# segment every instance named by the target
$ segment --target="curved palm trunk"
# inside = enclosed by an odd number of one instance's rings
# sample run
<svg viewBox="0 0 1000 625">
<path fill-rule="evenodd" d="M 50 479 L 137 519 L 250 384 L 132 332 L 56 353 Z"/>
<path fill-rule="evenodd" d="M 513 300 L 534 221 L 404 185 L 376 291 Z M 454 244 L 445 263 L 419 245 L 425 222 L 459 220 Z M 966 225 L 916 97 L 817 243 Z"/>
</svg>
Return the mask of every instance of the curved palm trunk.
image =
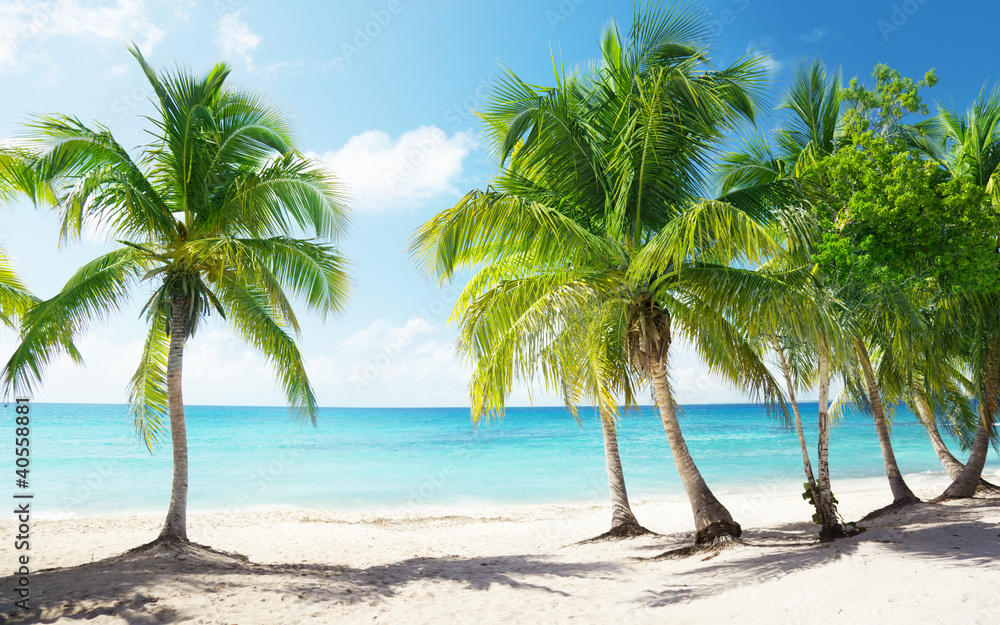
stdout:
<svg viewBox="0 0 1000 625">
<path fill-rule="evenodd" d="M 979 485 L 982 473 L 988 453 L 990 437 L 984 423 L 988 416 L 986 410 L 980 410 L 981 418 L 977 429 L 974 443 L 968 463 L 959 475 L 945 491 L 941 497 L 946 498 L 968 498 L 973 497 Z"/>
<path fill-rule="evenodd" d="M 803 465 L 808 484 L 812 493 L 817 493 L 818 491 L 804 434 L 799 406 L 797 402 L 790 364 L 786 358 L 784 352 L 776 338 L 772 338 L 773 347 L 778 355 L 785 380 L 790 402 L 793 409 L 794 421 L 803 459 Z"/>
<path fill-rule="evenodd" d="M 942 438 L 926 397 L 921 390 L 914 390 L 914 400 L 917 406 L 919 419 L 927 430 L 932 445 L 942 465 L 952 480 L 958 479 L 965 467 L 949 450 Z M 1000 488 L 980 477 L 976 493 L 982 495 L 995 495 L 1000 494 Z"/>
<path fill-rule="evenodd" d="M 965 467 L 948 449 L 940 434 L 926 396 L 921 389 L 915 389 L 913 395 L 914 401 L 917 407 L 918 416 L 920 421 L 926 428 L 932 445 L 942 465 L 952 480 L 957 479 Z"/>
<path fill-rule="evenodd" d="M 987 347 L 986 370 L 984 389 L 985 395 L 979 403 L 980 419 L 969 460 L 961 473 L 943 493 L 942 498 L 968 498 L 973 497 L 978 487 L 988 454 L 992 423 L 997 411 L 997 395 L 1000 382 L 998 339 L 994 336 Z"/>
<path fill-rule="evenodd" d="M 693 461 L 681 432 L 665 368 L 661 362 L 653 366 L 652 381 L 662 422 L 675 463 L 683 485 L 692 507 L 696 529 L 696 545 L 710 544 L 719 538 L 739 537 L 742 532 L 740 525 L 734 521 L 730 513 L 717 499 L 707 485 Z"/>
<path fill-rule="evenodd" d="M 907 485 L 898 467 L 892 447 L 883 405 L 867 349 L 862 341 L 856 340 L 855 345 L 863 370 L 874 422 L 888 479 L 893 496 L 893 504 L 904 504 L 915 503 L 920 501 Z"/>
<path fill-rule="evenodd" d="M 600 418 L 602 426 L 606 465 L 610 492 L 612 512 L 611 530 L 597 538 L 621 538 L 643 535 L 651 532 L 639 524 L 630 507 L 617 442 L 616 427 L 612 420 L 602 414 Z"/>
<path fill-rule="evenodd" d="M 188 300 L 184 295 L 174 295 L 170 331 L 170 342 L 167 366 L 167 384 L 173 458 L 173 478 L 170 502 L 165 522 L 160 534 L 160 539 L 188 540 L 186 530 L 186 507 L 188 484 L 188 460 L 185 422 L 182 395 L 182 363 L 184 346 L 187 336 Z"/>
<path fill-rule="evenodd" d="M 821 336 L 818 345 L 818 372 L 819 376 L 818 405 L 818 488 L 814 497 L 821 520 L 821 539 L 830 540 L 846 536 L 844 530 L 839 523 L 833 498 L 829 469 L 829 401 L 830 373 L 829 358 L 825 336 Z"/>
</svg>

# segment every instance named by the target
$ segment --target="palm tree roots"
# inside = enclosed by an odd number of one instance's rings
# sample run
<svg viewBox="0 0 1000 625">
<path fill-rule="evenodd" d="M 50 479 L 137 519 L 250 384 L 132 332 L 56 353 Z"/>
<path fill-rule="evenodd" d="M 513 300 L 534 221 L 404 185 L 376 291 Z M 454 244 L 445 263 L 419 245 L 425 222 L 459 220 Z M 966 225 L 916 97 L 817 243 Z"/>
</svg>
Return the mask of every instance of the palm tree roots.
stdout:
<svg viewBox="0 0 1000 625">
<path fill-rule="evenodd" d="M 747 545 L 747 543 L 739 538 L 742 534 L 742 527 L 734 521 L 716 521 L 697 531 L 694 545 L 668 551 L 653 557 L 652 560 L 669 559 L 675 559 L 710 553 L 709 558 L 714 557 L 723 551 L 741 545 Z"/>
<path fill-rule="evenodd" d="M 1000 487 L 989 482 L 984 479 L 980 478 L 978 486 L 974 496 L 987 497 L 991 497 L 1000 496 Z"/>
<path fill-rule="evenodd" d="M 587 544 L 601 542 L 607 542 L 633 538 L 650 535 L 657 536 L 658 534 L 642 526 L 637 521 L 630 521 L 614 525 L 609 531 L 595 537 L 578 542 L 577 544 Z"/>
<path fill-rule="evenodd" d="M 233 563 L 240 563 L 245 564 L 249 561 L 247 556 L 238 553 L 222 551 L 181 538 L 174 536 L 161 536 L 152 541 L 129 550 L 123 555 L 165 555 L 180 559 L 186 559 L 187 557 L 204 558 L 215 560 L 224 560 Z"/>
<path fill-rule="evenodd" d="M 917 505 L 924 503 L 918 498 L 914 497 L 913 499 L 904 499 L 896 501 L 889 505 L 871 512 L 861 518 L 859 522 L 868 522 L 889 514 Z"/>
</svg>

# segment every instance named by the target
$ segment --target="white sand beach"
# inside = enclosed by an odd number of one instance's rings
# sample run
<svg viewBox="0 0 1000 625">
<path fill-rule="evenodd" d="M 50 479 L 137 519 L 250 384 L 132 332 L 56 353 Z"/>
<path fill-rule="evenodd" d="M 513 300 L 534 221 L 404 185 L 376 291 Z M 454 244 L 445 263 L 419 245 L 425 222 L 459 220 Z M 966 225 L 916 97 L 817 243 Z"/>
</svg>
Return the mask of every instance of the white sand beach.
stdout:
<svg viewBox="0 0 1000 625">
<path fill-rule="evenodd" d="M 607 529 L 608 510 L 598 505 L 525 506 L 419 514 L 410 511 L 382 514 L 302 511 L 190 514 L 191 540 L 247 556 L 247 563 L 216 557 L 120 554 L 155 537 L 160 515 L 122 515 L 33 523 L 31 603 L 37 612 L 18 615 L 13 610 L 12 577 L 2 579 L 2 613 L 13 622 L 124 624 L 185 622 L 199 624 L 338 623 L 994 623 L 1000 607 L 1000 499 L 978 499 L 920 506 L 867 524 L 868 532 L 824 546 L 815 540 L 816 527 L 807 522 L 809 509 L 797 494 L 756 494 L 729 495 L 725 501 L 743 525 L 746 544 L 717 554 L 656 561 L 648 558 L 692 541 L 690 512 L 686 501 L 649 501 L 634 505 L 639 521 L 662 535 L 611 543 L 576 544 Z M 864 481 L 840 488 L 843 517 L 853 520 L 889 501 L 889 492 Z M 16 560 L 12 541 L 4 540 L 0 558 L 9 572 Z M 921 484 L 921 497 L 938 495 L 945 482 L 932 480 Z M 0 532 L 10 537 L 12 521 L 4 519 Z"/>
</svg>

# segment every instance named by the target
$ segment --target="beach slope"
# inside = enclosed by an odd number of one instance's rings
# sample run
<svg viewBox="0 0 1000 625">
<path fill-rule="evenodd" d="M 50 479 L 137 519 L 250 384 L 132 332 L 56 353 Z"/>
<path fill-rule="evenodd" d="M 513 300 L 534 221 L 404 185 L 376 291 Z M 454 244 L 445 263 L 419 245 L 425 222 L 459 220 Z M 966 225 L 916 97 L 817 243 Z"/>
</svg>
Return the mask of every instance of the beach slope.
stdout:
<svg viewBox="0 0 1000 625">
<path fill-rule="evenodd" d="M 577 544 L 606 530 L 607 512 L 601 505 L 526 506 L 432 513 L 410 511 L 385 514 L 298 511 L 192 514 L 189 523 L 192 539 L 241 557 L 173 552 L 121 553 L 150 540 L 157 532 L 160 515 L 123 515 L 33 523 L 30 614 L 15 610 L 14 577 L 0 579 L 0 621 L 98 625 L 181 622 L 202 624 L 311 623 L 725 623 L 994 623 L 1000 609 L 1000 500 L 980 499 L 924 505 L 872 521 L 861 535 L 825 546 L 815 542 L 816 526 L 794 519 L 808 519 L 808 509 L 799 497 L 787 496 L 734 497 L 727 502 L 744 523 L 746 544 L 720 553 L 677 559 L 649 559 L 692 540 L 689 509 L 684 501 L 643 502 L 635 506 L 639 520 L 662 535 L 613 543 Z M 844 517 L 858 518 L 888 498 L 887 492 L 851 493 L 841 496 Z M 2 541 L 0 560 L 11 573 L 17 556 L 12 541 Z M 6 519 L 0 526 L 1 534 L 11 537 L 14 526 Z"/>
</svg>

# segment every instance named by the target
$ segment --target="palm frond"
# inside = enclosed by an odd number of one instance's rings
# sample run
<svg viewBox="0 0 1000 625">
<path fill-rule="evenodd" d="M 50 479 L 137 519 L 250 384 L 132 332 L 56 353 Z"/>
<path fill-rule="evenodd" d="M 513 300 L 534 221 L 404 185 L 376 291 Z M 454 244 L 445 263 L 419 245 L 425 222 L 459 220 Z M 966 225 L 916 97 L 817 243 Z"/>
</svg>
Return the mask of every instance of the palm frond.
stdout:
<svg viewBox="0 0 1000 625">
<path fill-rule="evenodd" d="M 165 312 L 162 308 L 157 308 L 151 316 L 150 328 L 144 346 L 139 366 L 130 381 L 128 391 L 130 408 L 138 438 L 152 452 L 159 443 L 166 432 L 165 424 L 168 418 L 168 403 L 166 371 L 169 348 L 169 338 L 166 331 L 168 321 Z"/>
<path fill-rule="evenodd" d="M 83 361 L 73 342 L 73 338 L 97 322 L 104 321 L 130 301 L 131 289 L 148 269 L 148 259 L 132 248 L 126 247 L 106 254 L 86 264 L 74 274 L 59 293 L 51 299 L 38 303 L 24 317 L 21 340 L 1 374 L 5 392 L 18 394 L 29 393 L 41 380 L 42 371 L 58 354 L 65 353 L 78 362 Z"/>
</svg>

